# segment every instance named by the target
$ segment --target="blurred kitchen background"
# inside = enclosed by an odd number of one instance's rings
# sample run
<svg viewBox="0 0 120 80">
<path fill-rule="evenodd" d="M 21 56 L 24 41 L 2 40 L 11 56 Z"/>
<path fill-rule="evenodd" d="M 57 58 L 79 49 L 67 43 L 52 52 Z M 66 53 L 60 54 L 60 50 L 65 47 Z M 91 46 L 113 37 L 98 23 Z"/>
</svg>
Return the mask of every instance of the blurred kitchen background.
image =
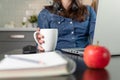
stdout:
<svg viewBox="0 0 120 80">
<path fill-rule="evenodd" d="M 0 27 L 21 27 L 23 26 L 22 22 L 26 22 L 26 18 L 30 17 L 32 15 L 37 15 L 39 12 L 43 7 L 45 5 L 49 4 L 49 0 L 0 0 Z"/>
<path fill-rule="evenodd" d="M 37 16 L 40 11 L 43 7 L 45 5 L 51 4 L 52 1 L 50 0 L 0 0 L 0 27 L 27 27 L 31 25 L 28 25 L 28 22 L 26 26 L 26 24 L 24 24 L 28 21 L 26 21 L 30 16 L 35 15 Z M 84 4 L 91 5 L 92 1 L 95 1 L 93 0 L 83 0 Z"/>
</svg>

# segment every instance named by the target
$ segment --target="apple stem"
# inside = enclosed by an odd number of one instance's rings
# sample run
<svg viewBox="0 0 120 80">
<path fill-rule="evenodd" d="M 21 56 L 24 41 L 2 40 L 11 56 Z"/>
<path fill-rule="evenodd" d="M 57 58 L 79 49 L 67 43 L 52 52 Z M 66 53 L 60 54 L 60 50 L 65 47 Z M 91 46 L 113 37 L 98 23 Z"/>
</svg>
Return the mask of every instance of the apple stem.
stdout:
<svg viewBox="0 0 120 80">
<path fill-rule="evenodd" d="M 97 41 L 97 46 L 99 46 L 99 41 Z"/>
</svg>

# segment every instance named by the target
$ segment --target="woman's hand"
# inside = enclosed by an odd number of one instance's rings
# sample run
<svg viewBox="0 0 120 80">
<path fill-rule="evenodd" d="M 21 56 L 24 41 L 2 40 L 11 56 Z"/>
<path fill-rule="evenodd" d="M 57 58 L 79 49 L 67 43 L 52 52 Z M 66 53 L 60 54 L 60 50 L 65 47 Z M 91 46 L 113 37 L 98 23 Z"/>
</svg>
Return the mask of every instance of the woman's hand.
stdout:
<svg viewBox="0 0 120 80">
<path fill-rule="evenodd" d="M 45 37 L 41 34 L 38 33 L 40 33 L 40 29 L 39 28 L 35 31 L 38 32 L 36 36 L 37 40 L 38 40 L 39 44 L 43 44 L 44 42 L 43 38 Z M 44 50 L 42 46 L 38 45 L 38 47 L 37 47 L 40 52 L 44 52 Z"/>
</svg>

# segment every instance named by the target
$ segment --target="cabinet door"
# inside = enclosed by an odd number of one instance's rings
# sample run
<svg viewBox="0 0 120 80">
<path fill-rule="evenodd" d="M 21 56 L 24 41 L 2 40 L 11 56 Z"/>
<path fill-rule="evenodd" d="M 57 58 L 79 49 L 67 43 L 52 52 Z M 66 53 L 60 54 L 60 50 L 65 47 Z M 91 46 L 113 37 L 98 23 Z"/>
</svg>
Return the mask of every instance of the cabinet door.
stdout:
<svg viewBox="0 0 120 80">
<path fill-rule="evenodd" d="M 10 51 L 20 49 L 24 49 L 22 48 L 28 45 L 31 45 L 36 46 L 36 43 L 32 41 L 27 41 L 25 42 L 0 42 L 0 54 L 3 53 L 8 53 Z M 13 52 L 13 54 L 14 54 L 14 53 Z"/>
</svg>

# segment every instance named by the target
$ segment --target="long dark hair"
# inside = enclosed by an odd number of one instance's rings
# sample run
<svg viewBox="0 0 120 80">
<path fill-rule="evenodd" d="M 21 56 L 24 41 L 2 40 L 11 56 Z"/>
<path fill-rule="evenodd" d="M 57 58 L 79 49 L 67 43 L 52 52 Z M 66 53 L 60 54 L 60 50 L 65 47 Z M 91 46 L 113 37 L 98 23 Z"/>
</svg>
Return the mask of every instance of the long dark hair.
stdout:
<svg viewBox="0 0 120 80">
<path fill-rule="evenodd" d="M 80 21 L 81 22 L 85 20 L 87 15 L 89 14 L 86 6 L 82 4 L 83 3 L 79 1 L 81 0 L 72 0 L 72 1 L 67 10 L 66 11 L 62 5 L 62 4 L 61 0 L 53 0 L 53 4 L 51 6 L 47 6 L 44 8 L 48 9 L 51 13 L 57 14 L 64 17 L 70 18 L 74 20 Z"/>
</svg>

